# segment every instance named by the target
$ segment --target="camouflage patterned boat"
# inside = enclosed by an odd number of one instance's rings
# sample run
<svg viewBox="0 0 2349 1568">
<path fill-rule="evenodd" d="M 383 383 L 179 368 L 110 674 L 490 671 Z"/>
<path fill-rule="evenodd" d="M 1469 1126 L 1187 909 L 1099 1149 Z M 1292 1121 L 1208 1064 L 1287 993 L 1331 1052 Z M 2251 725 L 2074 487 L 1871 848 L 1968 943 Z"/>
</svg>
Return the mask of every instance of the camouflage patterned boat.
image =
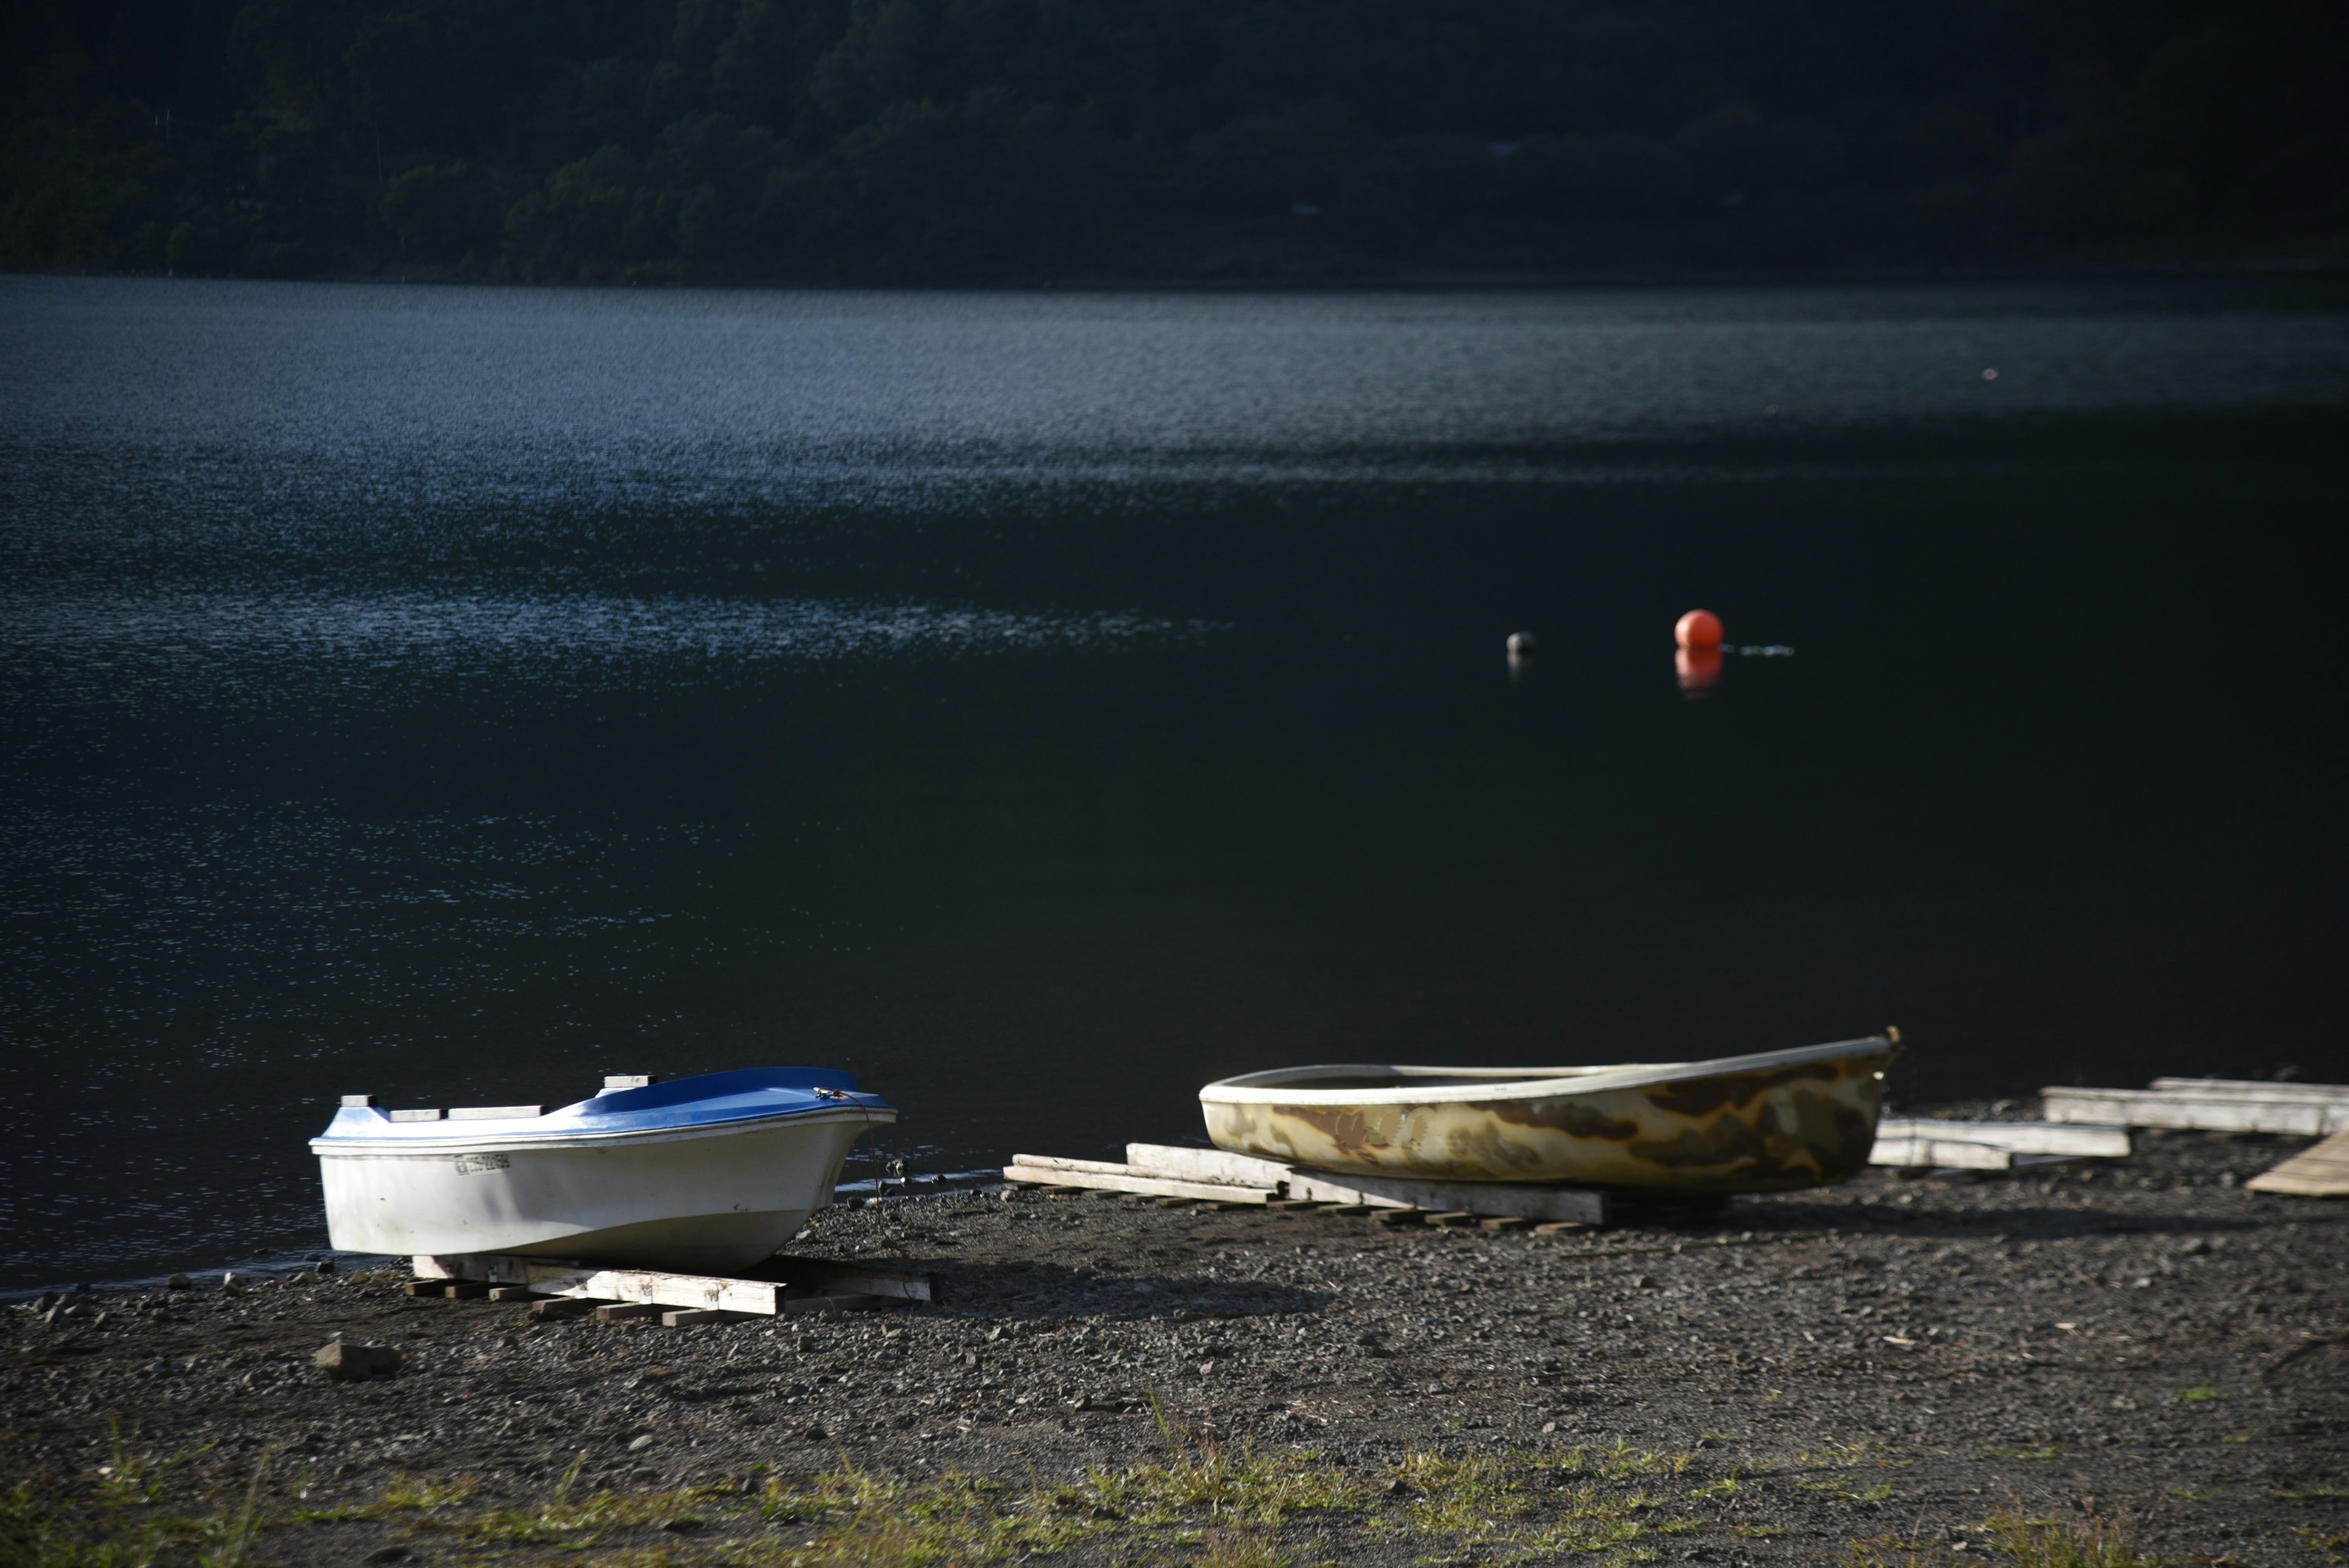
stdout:
<svg viewBox="0 0 2349 1568">
<path fill-rule="evenodd" d="M 1483 1068 L 1347 1064 L 1289 1068 L 1221 1080 L 1200 1091 L 1209 1136 L 1224 1150 L 1333 1171 L 1450 1180 L 1567 1184 L 1712 1194 L 1785 1190 L 1841 1182 L 1866 1167 L 1873 1143 L 1883 1080 L 1897 1038 L 1895 1034 L 1702 1062 L 1541 1068 Z"/>
</svg>

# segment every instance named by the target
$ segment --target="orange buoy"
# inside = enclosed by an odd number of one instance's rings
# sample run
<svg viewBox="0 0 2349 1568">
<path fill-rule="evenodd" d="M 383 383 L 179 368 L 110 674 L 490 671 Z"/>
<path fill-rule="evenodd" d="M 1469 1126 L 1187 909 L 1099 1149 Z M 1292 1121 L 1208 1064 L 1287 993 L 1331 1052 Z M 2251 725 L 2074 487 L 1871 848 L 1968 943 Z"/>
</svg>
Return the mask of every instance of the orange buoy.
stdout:
<svg viewBox="0 0 2349 1568">
<path fill-rule="evenodd" d="M 1718 650 L 1723 639 L 1723 627 L 1719 618 L 1708 610 L 1695 609 L 1683 615 L 1675 625 L 1676 641 L 1681 648 L 1692 650 Z"/>
</svg>

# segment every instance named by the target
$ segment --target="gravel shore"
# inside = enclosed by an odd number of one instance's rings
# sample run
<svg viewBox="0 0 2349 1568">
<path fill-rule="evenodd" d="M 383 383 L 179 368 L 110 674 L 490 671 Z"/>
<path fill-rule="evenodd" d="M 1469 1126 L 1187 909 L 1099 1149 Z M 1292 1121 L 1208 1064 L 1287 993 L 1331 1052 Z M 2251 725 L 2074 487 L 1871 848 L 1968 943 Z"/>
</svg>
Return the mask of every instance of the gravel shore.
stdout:
<svg viewBox="0 0 2349 1568">
<path fill-rule="evenodd" d="M 827 1210 L 795 1251 L 939 1269 L 949 1293 L 940 1307 L 704 1325 L 535 1322 L 517 1304 L 408 1299 L 392 1271 L 250 1287 L 94 1295 L 8 1312 L 0 1396 L 23 1521 L 95 1540 L 142 1535 L 171 1563 L 237 1532 L 246 1563 L 537 1560 L 650 1563 L 1061 1560 L 1384 1563 L 1569 1559 L 1771 1563 L 1862 1558 L 1963 1562 L 1992 1545 L 1996 1514 L 2126 1528 L 2150 1558 L 2284 1565 L 2349 1558 L 2349 1206 L 2246 1194 L 2240 1182 L 2299 1145 L 2263 1137 L 2140 1134 L 2137 1157 L 1968 1179 L 1870 1173 L 1842 1188 L 1557 1234 L 1381 1225 L 1360 1218 L 982 1191 L 935 1193 Z M 396 1377 L 329 1385 L 311 1355 L 330 1334 L 403 1352 Z M 951 1495 L 962 1533 L 931 1557 L 851 1550 L 854 1538 L 932 1529 Z"/>
</svg>

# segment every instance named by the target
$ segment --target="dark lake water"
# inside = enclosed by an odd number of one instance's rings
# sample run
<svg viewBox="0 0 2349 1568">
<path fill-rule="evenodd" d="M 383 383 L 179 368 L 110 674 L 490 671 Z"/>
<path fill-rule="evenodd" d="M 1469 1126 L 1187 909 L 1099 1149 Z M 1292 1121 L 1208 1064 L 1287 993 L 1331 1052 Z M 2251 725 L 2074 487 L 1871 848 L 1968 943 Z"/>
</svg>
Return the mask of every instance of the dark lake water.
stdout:
<svg viewBox="0 0 2349 1568">
<path fill-rule="evenodd" d="M 343 1091 L 430 1105 L 573 1100 L 608 1073 L 805 1063 L 847 1067 L 905 1113 L 885 1150 L 935 1170 L 1196 1136 L 1200 1082 L 1306 1060 L 1599 1063 L 1770 1050 L 1899 1025 L 1915 1048 L 1900 1092 L 1928 1100 L 2185 1072 L 2345 1078 L 2339 531 L 2349 512 L 2349 316 L 2337 294 L 2279 281 L 1459 295 L 913 295 L 564 292 L 0 279 L 0 1282 L 115 1277 L 322 1240 L 310 1137 Z M 1720 612 L 1736 649 L 1713 688 L 1682 691 L 1670 628 L 1695 605 Z M 1542 639 L 1527 668 L 1502 657 L 1511 630 Z"/>
</svg>

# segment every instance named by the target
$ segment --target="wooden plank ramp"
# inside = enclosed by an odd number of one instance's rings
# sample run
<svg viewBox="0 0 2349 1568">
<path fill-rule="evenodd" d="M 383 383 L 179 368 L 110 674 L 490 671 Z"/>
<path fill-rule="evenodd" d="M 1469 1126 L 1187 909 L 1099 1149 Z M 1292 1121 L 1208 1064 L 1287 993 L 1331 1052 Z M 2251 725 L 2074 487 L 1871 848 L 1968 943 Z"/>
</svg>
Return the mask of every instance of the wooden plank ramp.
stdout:
<svg viewBox="0 0 2349 1568">
<path fill-rule="evenodd" d="M 1450 1182 L 1330 1173 L 1217 1150 L 1130 1143 L 1124 1163 L 1019 1154 L 1003 1169 L 1007 1180 L 1021 1184 L 1126 1192 L 1202 1200 L 1261 1204 L 1284 1200 L 1600 1226 L 1609 1219 L 1609 1200 L 1602 1191 L 1529 1184 Z"/>
<path fill-rule="evenodd" d="M 1329 1173 L 1300 1168 L 1288 1179 L 1289 1197 L 1314 1201 L 1549 1222 L 1603 1226 L 1612 1219 L 1610 1195 L 1601 1190 L 1508 1183 L 1454 1182 Z"/>
<path fill-rule="evenodd" d="M 1220 1182 L 1197 1181 L 1153 1174 L 1129 1165 L 1019 1154 L 1003 1170 L 1005 1180 L 1022 1185 L 1057 1186 L 1202 1200 L 1264 1204 L 1277 1195 L 1277 1189 Z"/>
<path fill-rule="evenodd" d="M 2248 1189 L 2258 1192 L 2311 1197 L 2349 1197 L 2349 1132 L 2338 1133 L 2274 1167 L 2246 1183 Z"/>
</svg>

